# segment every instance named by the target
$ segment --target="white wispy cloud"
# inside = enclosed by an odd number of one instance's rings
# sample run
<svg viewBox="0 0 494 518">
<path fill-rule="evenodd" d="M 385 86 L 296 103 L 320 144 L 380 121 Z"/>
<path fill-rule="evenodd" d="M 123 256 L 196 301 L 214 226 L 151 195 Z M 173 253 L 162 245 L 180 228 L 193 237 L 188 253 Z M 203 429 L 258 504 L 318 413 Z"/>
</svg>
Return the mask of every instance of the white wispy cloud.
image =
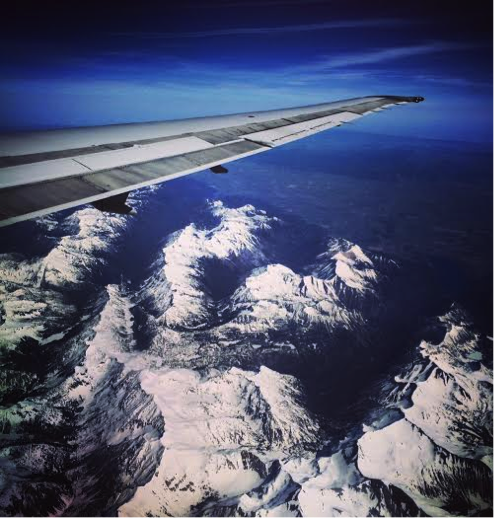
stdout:
<svg viewBox="0 0 494 518">
<path fill-rule="evenodd" d="M 396 61 L 403 61 L 409 58 L 437 53 L 461 51 L 473 48 L 470 44 L 442 41 L 406 46 L 376 49 L 355 53 L 342 53 L 323 56 L 303 64 L 273 67 L 268 70 L 262 70 L 244 69 L 230 66 L 227 71 L 199 63 L 181 63 L 178 73 L 192 74 L 197 79 L 216 82 L 218 77 L 226 75 L 230 81 L 236 81 L 242 83 L 301 86 L 321 85 L 336 81 L 351 84 L 356 82 L 371 81 L 384 82 L 398 78 L 402 80 L 407 77 L 416 81 L 420 78 L 427 81 L 425 72 L 412 71 L 407 75 L 401 67 L 393 67 L 387 64 Z M 464 80 L 447 77 L 443 77 L 443 81 L 451 85 L 461 86 L 466 84 Z M 431 77 L 437 77 L 432 74 L 426 74 Z"/>
<path fill-rule="evenodd" d="M 216 29 L 200 31 L 180 32 L 167 33 L 165 32 L 126 32 L 116 33 L 117 35 L 124 36 L 139 37 L 149 39 L 165 39 L 188 38 L 196 38 L 234 35 L 267 35 L 335 29 L 375 27 L 382 27 L 408 24 L 407 20 L 386 18 L 377 18 L 379 19 L 356 20 L 343 20 L 317 23 L 313 24 L 304 24 L 270 27 L 243 27 Z"/>
<path fill-rule="evenodd" d="M 467 78 L 439 75 L 432 69 L 419 62 L 407 67 L 395 66 L 394 62 L 434 53 L 462 51 L 473 48 L 467 44 L 443 41 L 436 41 L 406 46 L 369 49 L 361 52 L 339 52 L 320 56 L 301 64 L 261 65 L 247 68 L 241 63 L 212 63 L 185 59 L 167 54 L 150 52 L 146 49 L 135 49 L 127 51 L 108 51 L 99 56 L 80 58 L 72 63 L 80 70 L 91 70 L 85 76 L 99 79 L 87 86 L 99 92 L 111 92 L 112 96 L 119 98 L 131 90 L 137 92 L 144 91 L 153 92 L 153 97 L 167 96 L 177 102 L 190 98 L 203 98 L 213 94 L 234 99 L 243 105 L 261 97 L 276 106 L 277 98 L 282 96 L 288 106 L 302 95 L 315 103 L 330 97 L 347 97 L 348 92 L 364 94 L 375 91 L 388 90 L 404 84 L 419 88 L 425 84 L 461 88 L 472 86 L 486 86 Z M 80 95 L 86 94 L 82 82 L 78 90 Z M 70 95 L 72 84 L 66 91 Z M 163 113 L 163 117 L 170 115 Z"/>
<path fill-rule="evenodd" d="M 291 80 L 294 84 L 313 83 L 333 77 L 352 79 L 360 79 L 373 76 L 392 76 L 398 72 L 386 64 L 426 55 L 469 50 L 474 48 L 471 44 L 447 41 L 436 41 L 404 46 L 370 49 L 358 52 L 341 52 L 319 56 L 300 64 L 271 66 L 267 70 L 265 66 L 258 68 L 245 68 L 236 64 L 214 64 L 180 58 L 165 54 L 156 55 L 146 50 L 106 53 L 100 56 L 100 61 L 94 57 L 86 60 L 94 70 L 99 64 L 101 69 L 116 72 L 120 69 L 127 74 L 133 72 L 139 75 L 149 66 L 155 75 L 157 66 L 163 67 L 167 77 L 176 75 L 188 77 L 187 82 L 194 81 L 200 78 L 208 78 L 215 82 L 223 75 L 240 81 L 277 82 L 282 83 Z M 113 62 L 108 62 L 108 57 L 116 58 Z M 379 69 L 374 66 L 383 64 Z M 124 58 L 123 62 L 118 58 Z"/>
<path fill-rule="evenodd" d="M 388 48 L 376 49 L 361 52 L 345 53 L 335 56 L 325 56 L 320 59 L 307 64 L 298 66 L 291 68 L 292 73 L 299 71 L 311 72 L 326 71 L 364 65 L 370 65 L 399 60 L 411 57 L 442 52 L 460 50 L 471 48 L 470 45 L 461 43 L 440 41 L 435 42 L 406 46 Z"/>
</svg>

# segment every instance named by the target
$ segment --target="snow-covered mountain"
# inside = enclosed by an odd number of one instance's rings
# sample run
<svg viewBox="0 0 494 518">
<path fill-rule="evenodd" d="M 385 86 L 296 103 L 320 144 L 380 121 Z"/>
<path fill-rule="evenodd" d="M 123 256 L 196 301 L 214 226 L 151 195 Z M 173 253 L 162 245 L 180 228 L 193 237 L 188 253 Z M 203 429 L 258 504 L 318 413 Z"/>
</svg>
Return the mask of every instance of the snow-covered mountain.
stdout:
<svg viewBox="0 0 494 518">
<path fill-rule="evenodd" d="M 481 337 L 474 332 L 465 315 L 455 308 L 439 320 L 446 331 L 443 339 L 438 345 L 423 340 L 419 346 L 423 361 L 416 364 L 410 371 L 395 378 L 399 384 L 394 405 L 402 411 L 403 417 L 382 428 L 364 427 L 367 431 L 359 441 L 358 468 L 366 476 L 400 488 L 413 499 L 424 512 L 431 515 L 468 514 L 473 508 L 478 512 L 486 512 L 492 507 L 492 370 L 483 361 Z"/>
<path fill-rule="evenodd" d="M 318 256 L 305 272 L 297 272 L 275 261 L 278 250 L 271 243 L 284 224 L 249 205 L 234 209 L 226 208 L 220 201 L 210 205 L 211 213 L 219 219 L 218 224 L 210 229 L 199 228 L 192 224 L 171 236 L 155 263 L 155 270 L 136 296 L 137 306 L 150 308 L 144 318 L 147 331 L 151 336 L 149 348 L 165 351 L 172 365 L 181 365 L 196 358 L 200 349 L 206 365 L 216 364 L 210 353 L 224 366 L 231 351 L 238 347 L 245 352 L 252 348 L 280 346 L 297 350 L 301 337 L 291 337 L 296 327 L 299 334 L 310 335 L 310 341 L 327 341 L 328 333 L 340 329 L 353 330 L 361 333 L 379 307 L 379 290 L 397 266 L 391 261 L 365 254 L 358 246 L 343 240 L 329 240 L 326 251 Z M 230 288 L 219 295 L 211 280 Z M 183 346 L 182 331 L 187 331 L 187 344 Z"/>
<path fill-rule="evenodd" d="M 39 282 L 53 286 L 61 286 L 69 284 L 74 286 L 86 282 L 104 265 L 108 256 L 125 227 L 126 222 L 122 216 L 105 214 L 93 208 L 87 208 L 76 212 L 63 223 L 71 233 L 62 237 L 58 243 L 40 262 Z"/>
<path fill-rule="evenodd" d="M 125 223 L 121 217 L 107 216 L 95 209 L 85 208 L 60 221 L 50 218 L 46 237 L 47 255 L 39 257 L 25 257 L 18 254 L 0 254 L 0 305 L 3 315 L 0 327 L 0 350 L 3 366 L 1 375 L 4 381 L 0 393 L 8 401 L 17 401 L 27 394 L 42 392 L 65 377 L 79 362 L 86 346 L 85 341 L 90 334 L 105 301 L 105 290 L 97 282 L 100 273 L 123 231 Z"/>
<path fill-rule="evenodd" d="M 266 261 L 263 249 L 266 244 L 261 237 L 273 230 L 277 223 L 276 218 L 270 218 L 262 211 L 256 211 L 253 206 L 247 205 L 238 209 L 229 209 L 218 201 L 211 204 L 211 213 L 219 219 L 218 225 L 212 229 L 201 229 L 192 224 L 172 236 L 163 250 L 162 269 L 158 273 L 159 279 L 167 289 L 168 306 L 164 308 L 160 320 L 166 327 L 191 329 L 210 325 L 216 311 L 213 289 L 209 282 L 208 274 L 220 264 L 233 275 L 261 264 Z M 150 293 L 155 299 L 162 295 L 162 289 Z"/>
<path fill-rule="evenodd" d="M 341 241 L 338 248 L 335 242 L 329 242 L 329 252 L 320 255 L 311 275 L 298 274 L 282 264 L 269 264 L 253 271 L 236 291 L 226 305 L 224 313 L 234 315 L 232 325 L 238 325 L 242 332 L 253 330 L 259 333 L 265 333 L 270 329 L 286 326 L 290 323 L 306 327 L 319 324 L 328 329 L 338 327 L 353 328 L 364 325 L 366 319 L 361 310 L 364 304 L 374 295 L 380 279 L 380 272 L 358 246 Z M 349 303 L 349 299 L 358 300 L 359 304 Z"/>
<path fill-rule="evenodd" d="M 388 321 L 411 312 L 408 293 L 402 307 L 394 307 L 401 299 L 393 287 L 398 265 L 343 239 L 328 239 L 326 248 L 301 270 L 285 264 L 276 239 L 286 223 L 249 205 L 233 208 L 214 201 L 208 208 L 213 224 L 192 223 L 170 235 L 150 263 L 149 277 L 139 286 L 131 282 L 104 285 L 105 273 L 127 231 L 127 220 L 84 209 L 64 220 L 43 222 L 53 244 L 45 256 L 32 258 L 9 255 L 0 256 L 0 338 L 3 396 L 0 460 L 0 508 L 5 515 L 81 515 L 376 516 L 468 515 L 488 512 L 492 505 L 492 367 L 487 358 L 485 340 L 456 306 L 433 325 L 444 336 L 440 342 L 416 339 L 410 348 L 394 333 L 392 347 L 407 350 L 401 361 L 363 381 L 351 378 L 389 360 L 382 356 Z M 353 399 L 365 401 L 367 418 L 345 421 L 337 403 L 353 385 L 359 388 Z M 338 370 L 349 379 L 343 384 Z"/>
<path fill-rule="evenodd" d="M 222 373 L 213 370 L 204 374 L 185 369 L 166 372 L 142 372 L 141 379 L 143 389 L 152 394 L 163 415 L 165 427 L 162 443 L 165 449 L 160 465 L 150 483 L 138 489 L 134 498 L 120 508 L 120 514 L 132 516 L 143 513 L 181 515 L 200 514 L 207 509 L 230 507 L 252 512 L 296 489 L 290 477 L 279 465 L 308 452 L 316 450 L 319 444 L 317 421 L 304 409 L 300 388 L 294 378 L 282 375 L 264 367 L 257 373 L 234 368 Z"/>
</svg>

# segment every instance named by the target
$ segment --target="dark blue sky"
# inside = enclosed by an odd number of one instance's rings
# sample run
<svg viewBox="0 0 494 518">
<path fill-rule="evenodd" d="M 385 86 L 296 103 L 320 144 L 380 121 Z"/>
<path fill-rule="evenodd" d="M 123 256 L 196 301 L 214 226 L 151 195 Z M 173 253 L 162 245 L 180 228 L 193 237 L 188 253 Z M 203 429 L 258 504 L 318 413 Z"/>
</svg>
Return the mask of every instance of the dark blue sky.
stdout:
<svg viewBox="0 0 494 518">
<path fill-rule="evenodd" d="M 492 140 L 492 6 L 482 2 L 463 3 L 424 1 L 412 2 L 307 0 L 233 0 L 229 2 L 184 0 L 173 5 L 168 2 L 20 2 L 4 11 L 1 48 L 0 123 L 2 130 L 100 124 L 187 117 L 301 105 L 361 95 L 384 94 L 424 95 L 426 103 L 359 121 L 360 130 L 445 139 L 484 141 Z"/>
</svg>

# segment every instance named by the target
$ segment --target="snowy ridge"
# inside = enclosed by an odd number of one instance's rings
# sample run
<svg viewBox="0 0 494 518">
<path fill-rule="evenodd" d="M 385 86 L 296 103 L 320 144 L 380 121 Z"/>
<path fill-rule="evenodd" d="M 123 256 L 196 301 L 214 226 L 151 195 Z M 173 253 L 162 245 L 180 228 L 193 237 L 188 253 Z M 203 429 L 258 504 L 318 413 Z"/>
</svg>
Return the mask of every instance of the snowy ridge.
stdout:
<svg viewBox="0 0 494 518">
<path fill-rule="evenodd" d="M 258 373 L 235 368 L 225 371 L 211 370 L 202 374 L 190 369 L 171 370 L 163 365 L 160 357 L 134 350 L 132 304 L 119 286 L 109 285 L 107 289 L 108 299 L 87 349 L 84 361 L 62 388 L 63 397 L 80 405 L 77 435 L 74 439 L 76 464 L 68 474 L 69 479 L 76 481 L 71 492 L 61 492 L 57 514 L 90 513 L 99 508 L 113 509 L 123 516 L 152 512 L 156 514 L 185 514 L 194 512 L 212 495 L 216 496 L 213 508 L 221 509 L 222 505 L 262 511 L 276 505 L 286 510 L 285 497 L 297 490 L 291 476 L 308 471 L 306 465 L 297 461 L 302 455 L 313 457 L 320 446 L 318 421 L 305 409 L 303 391 L 295 377 L 279 374 L 263 366 Z M 111 455 L 110 469 L 121 458 L 122 470 L 102 471 L 88 478 L 85 474 L 94 461 L 105 455 Z M 103 478 L 111 481 L 115 488 L 112 500 L 98 500 L 96 488 Z M 132 480 L 127 480 L 123 466 L 132 466 Z M 274 470 L 279 473 L 273 481 Z"/>
<path fill-rule="evenodd" d="M 39 272 L 41 267 L 39 260 L 26 260 L 24 257 L 17 254 L 0 254 L 0 283 L 12 283 L 19 286 L 25 286 L 30 287 L 39 285 Z"/>
<path fill-rule="evenodd" d="M 366 256 L 358 245 L 354 245 L 346 251 L 339 251 L 331 258 L 336 261 L 335 274 L 349 287 L 361 291 L 368 289 L 378 279 L 371 260 Z"/>
<path fill-rule="evenodd" d="M 89 280 L 95 269 L 105 264 L 105 256 L 112 251 L 115 241 L 121 234 L 126 226 L 127 221 L 124 217 L 100 212 L 94 208 L 84 208 L 75 212 L 58 223 L 51 218 L 47 219 L 50 229 L 56 228 L 64 233 L 45 257 L 27 259 L 19 255 L 7 254 L 0 254 L 0 281 L 29 286 L 41 286 L 61 287 L 68 285 L 74 286 L 79 283 Z M 46 218 L 41 218 L 41 223 L 36 220 L 41 226 Z M 51 236 L 51 240 L 57 239 Z"/>
<path fill-rule="evenodd" d="M 270 237 L 280 222 L 249 205 L 234 209 L 225 207 L 220 201 L 210 204 L 210 211 L 221 220 L 213 229 L 199 229 L 193 224 L 174 234 L 163 250 L 162 260 L 155 262 L 158 270 L 145 284 L 140 298 L 151 300 L 156 312 L 162 315 L 148 323 L 148 328 L 156 331 L 156 343 L 167 344 L 170 349 L 178 340 L 172 330 L 203 330 L 219 321 L 220 325 L 213 329 L 214 339 L 229 344 L 241 333 L 264 334 L 273 329 L 281 331 L 294 324 L 301 326 L 321 326 L 329 330 L 340 326 L 350 329 L 363 324 L 365 320 L 362 314 L 365 305 L 373 304 L 379 284 L 381 270 L 385 271 L 390 265 L 380 258 L 375 263 L 359 246 L 344 240 L 330 240 L 328 251 L 318 257 L 312 275 L 301 275 L 281 264 L 270 264 L 265 252 L 270 249 Z M 238 276 L 240 284 L 232 295 L 220 301 L 214 299 L 210 278 L 213 269 Z M 247 277 L 241 282 L 242 274 Z M 194 334 L 188 340 L 194 340 Z"/>
<path fill-rule="evenodd" d="M 449 509 L 457 508 L 456 514 L 463 515 L 462 509 L 475 509 L 480 512 L 488 510 L 492 505 L 492 480 L 485 466 L 450 454 L 439 448 L 419 429 L 404 418 L 382 429 L 366 433 L 359 441 L 358 468 L 365 477 L 382 480 L 385 484 L 391 484 L 403 490 L 425 513 L 435 516 L 451 516 Z"/>
<path fill-rule="evenodd" d="M 76 212 L 64 220 L 62 224 L 68 234 L 62 237 L 45 257 L 30 259 L 10 254 L 0 255 L 0 302 L 3 309 L 5 322 L 0 328 L 0 347 L 14 349 L 23 339 L 28 338 L 44 343 L 62 338 L 77 318 L 76 309 L 64 291 L 67 287 L 87 289 L 87 281 L 91 280 L 96 270 L 105 263 L 105 255 L 111 252 L 115 240 L 121 233 L 125 225 L 125 220 L 121 217 L 106 215 L 95 209 L 86 208 Z"/>
<path fill-rule="evenodd" d="M 76 308 L 65 299 L 62 294 L 52 290 L 46 290 L 21 286 L 4 285 L 0 283 L 0 307 L 2 311 L 2 325 L 0 325 L 0 350 L 15 349 L 23 340 L 30 339 L 46 344 L 63 337 L 67 330 L 67 321 L 72 321 L 75 315 Z"/>
<path fill-rule="evenodd" d="M 370 516 L 427 516 L 410 500 L 404 499 L 402 493 L 392 485 L 387 485 L 371 480 L 365 480 L 357 485 L 343 485 L 339 487 L 318 487 L 307 484 L 303 486 L 298 496 L 299 508 L 302 516 L 328 516 L 332 517 L 345 516 L 355 517 Z"/>
<path fill-rule="evenodd" d="M 484 512 L 492 507 L 492 371 L 481 363 L 480 337 L 473 332 L 465 316 L 456 308 L 439 320 L 445 327 L 445 336 L 442 342 L 436 345 L 423 341 L 419 346 L 425 361 L 421 369 L 417 365 L 408 373 L 395 378 L 403 385 L 403 406 L 398 402 L 405 417 L 382 428 L 364 427 L 367 431 L 359 441 L 358 469 L 367 477 L 384 481 L 402 489 L 428 514 L 441 516 L 450 514 L 450 509 L 475 509 L 479 512 Z M 407 402 L 412 387 L 411 404 Z M 457 492 L 458 487 L 462 488 L 461 493 Z"/>
<path fill-rule="evenodd" d="M 160 467 L 148 485 L 139 489 L 132 500 L 120 508 L 120 515 L 129 516 L 148 512 L 156 514 L 188 515 L 211 495 L 215 495 L 215 506 L 221 506 L 223 500 L 237 501 L 247 509 L 260 508 L 292 482 L 287 472 L 280 474 L 274 488 L 268 475 L 274 462 L 286 461 L 292 456 L 316 449 L 318 445 L 318 425 L 302 405 L 301 394 L 296 378 L 282 375 L 264 367 L 257 374 L 235 368 L 223 373 L 212 371 L 202 378 L 197 372 L 183 369 L 164 372 L 142 372 L 141 377 L 143 388 L 153 396 L 164 417 L 165 431 L 162 440 L 165 450 Z M 265 479 L 269 485 L 260 501 L 255 504 L 256 497 L 248 494 L 263 485 Z"/>
<path fill-rule="evenodd" d="M 219 260 L 235 268 L 246 266 L 252 267 L 261 264 L 265 259 L 260 235 L 273 229 L 277 219 L 268 217 L 264 211 L 257 211 L 251 204 L 237 209 L 226 208 L 219 200 L 210 205 L 212 213 L 220 219 L 219 225 L 210 230 L 199 229 L 193 224 L 176 233 L 163 250 L 164 262 L 163 269 L 164 279 L 169 285 L 171 304 L 163 313 L 163 322 L 172 327 L 196 328 L 209 322 L 215 305 L 210 292 L 205 284 L 208 261 Z"/>
<path fill-rule="evenodd" d="M 423 341 L 420 345 L 422 355 L 427 358 L 445 373 L 456 378 L 466 391 L 482 381 L 492 384 L 492 369 L 487 368 L 483 363 L 483 355 L 479 347 L 480 336 L 474 332 L 473 327 L 461 310 L 454 308 L 448 313 L 439 319 L 444 325 L 447 331 L 441 344 L 436 345 Z"/>
<path fill-rule="evenodd" d="M 114 360 L 122 365 L 138 358 L 130 353 L 135 345 L 132 328 L 133 318 L 130 310 L 132 305 L 121 293 L 121 288 L 113 284 L 106 287 L 108 299 L 100 315 L 99 321 L 94 330 L 95 335 L 88 345 L 85 356 L 84 366 L 76 368 L 74 377 L 69 382 L 70 386 L 68 396 L 75 399 L 80 399 L 81 403 L 86 407 L 90 405 L 92 396 L 96 386 L 103 380 L 108 369 L 108 363 Z"/>
<path fill-rule="evenodd" d="M 348 310 L 340 303 L 332 280 L 328 281 L 311 276 L 300 276 L 285 266 L 278 264 L 273 264 L 253 271 L 242 286 L 232 296 L 228 311 L 236 316 L 231 322 L 224 326 L 225 331 L 235 328 L 244 332 L 264 333 L 271 329 L 283 328 L 291 322 L 296 322 L 301 325 L 316 324 L 321 324 L 328 328 L 342 325 L 348 327 L 361 319 L 360 314 Z"/>
<path fill-rule="evenodd" d="M 368 291 L 372 293 L 380 278 L 386 274 L 387 270 L 396 267 L 396 263 L 390 260 L 364 252 L 360 246 L 343 239 L 330 239 L 326 251 L 320 254 L 312 268 L 312 273 L 318 277 L 324 279 L 334 279 L 339 281 L 341 288 L 347 287 L 356 290 L 362 294 Z"/>
<path fill-rule="evenodd" d="M 42 282 L 52 286 L 63 286 L 69 284 L 74 285 L 91 279 L 95 269 L 105 264 L 105 256 L 112 248 L 116 240 L 126 226 L 126 219 L 122 216 L 107 214 L 93 208 L 85 208 L 74 213 L 63 222 L 66 227 L 73 230 L 72 234 L 62 237 L 60 241 L 41 262 L 41 270 Z"/>
<path fill-rule="evenodd" d="M 0 349 L 2 365 L 0 391 L 3 408 L 1 415 L 3 432 L 10 435 L 16 453 L 7 470 L 0 470 L 5 486 L 0 496 L 0 504 L 3 511 L 17 501 L 15 510 L 10 509 L 6 514 L 56 514 L 55 507 L 62 509 L 65 505 L 62 500 L 65 489 L 66 471 L 70 465 L 70 440 L 74 433 L 76 404 L 63 393 L 63 383 L 83 358 L 87 342 L 91 339 L 96 315 L 100 312 L 105 301 L 97 285 L 91 283 L 98 268 L 113 251 L 115 240 L 124 229 L 124 220 L 99 213 L 96 209 L 85 208 L 64 219 L 49 218 L 39 223 L 51 233 L 43 237 L 52 248 L 44 257 L 28 258 L 6 254 L 0 255 Z M 23 477 L 17 476 L 20 469 Z"/>
<path fill-rule="evenodd" d="M 416 383 L 416 388 L 412 395 L 413 406 L 403 410 L 407 419 L 420 428 L 439 445 L 452 453 L 464 457 L 484 460 L 492 469 L 492 441 L 493 407 L 492 389 L 493 377 L 492 370 L 482 363 L 483 357 L 479 346 L 481 337 L 474 332 L 471 325 L 461 311 L 454 309 L 440 319 L 446 330 L 443 341 L 437 345 L 423 341 L 420 345 L 422 357 L 432 363 L 432 370 L 427 379 Z"/>
<path fill-rule="evenodd" d="M 73 441 L 75 449 L 73 456 L 73 467 L 68 474 L 70 480 L 77 483 L 71 484 L 72 491 L 62 495 L 63 505 L 57 509 L 60 514 L 98 514 L 101 508 L 109 509 L 115 515 L 117 507 L 130 498 L 138 486 L 147 483 L 157 466 L 163 449 L 159 440 L 163 432 L 162 416 L 150 397 L 142 390 L 138 372 L 147 366 L 146 359 L 133 351 L 134 344 L 132 328 L 133 320 L 130 310 L 132 306 L 118 286 L 110 285 L 108 289 L 108 301 L 103 310 L 93 338 L 89 343 L 84 361 L 62 388 L 65 399 L 81 405 L 77 417 L 77 434 Z M 112 495 L 98 495 L 98 485 L 111 483 L 114 489 Z M 132 478 L 128 476 L 124 466 L 132 464 Z M 91 465 L 102 466 L 91 474 Z M 108 456 L 107 463 L 100 461 Z"/>
<path fill-rule="evenodd" d="M 81 508 L 85 498 L 93 492 L 98 479 L 84 480 L 85 465 L 106 446 L 118 448 L 138 443 L 140 449 L 133 461 L 133 490 L 140 486 L 133 497 L 119 508 L 119 515 L 141 515 L 145 513 L 183 515 L 190 514 L 211 496 L 215 495 L 214 507 L 221 508 L 222 502 L 248 509 L 264 509 L 279 501 L 281 507 L 285 506 L 283 495 L 296 489 L 290 475 L 308 469 L 293 460 L 313 453 L 320 447 L 318 423 L 305 408 L 303 391 L 295 377 L 279 374 L 263 366 L 257 373 L 234 368 L 224 372 L 213 370 L 202 374 L 190 369 L 171 370 L 161 365 L 161 358 L 133 350 L 131 303 L 118 286 L 108 286 L 108 300 L 87 351 L 84 363 L 67 384 L 67 396 L 83 405 L 79 420 L 81 424 L 76 443 L 80 465 L 71 475 L 79 480 L 76 494 L 65 494 L 63 500 L 67 506 L 59 509 L 67 514 Z M 125 411 L 121 409 L 122 402 L 115 406 L 115 399 L 128 402 Z M 130 490 L 117 496 L 116 503 L 128 495 Z M 125 413 L 130 409 L 136 412 L 135 419 Z M 123 474 L 113 473 L 117 484 Z M 279 468 L 284 462 L 291 466 L 285 470 Z M 273 470 L 280 472 L 272 482 Z M 155 404 L 148 403 L 151 396 Z M 87 501 L 82 508 L 88 510 Z"/>
<path fill-rule="evenodd" d="M 47 257 L 31 261 L 1 256 L 0 344 L 6 348 L 23 344 L 22 355 L 35 349 L 29 338 L 39 342 L 39 350 L 50 353 L 46 377 L 4 368 L 0 374 L 12 400 L 0 413 L 2 430 L 10 435 L 12 445 L 0 450 L 0 510 L 7 515 L 55 515 L 354 516 L 470 515 L 488 512 L 492 505 L 492 372 L 483 355 L 482 338 L 461 311 L 455 309 L 440 319 L 445 333 L 438 345 L 425 340 L 418 347 L 420 358 L 376 394 L 369 410 L 374 422 L 362 426 L 359 416 L 333 434 L 331 409 L 335 398 L 345 397 L 336 370 L 341 369 L 355 384 L 351 362 L 361 354 L 364 366 L 380 353 L 379 344 L 372 340 L 354 345 L 370 334 L 374 316 L 386 305 L 382 283 L 393 281 L 394 263 L 344 240 L 332 240 L 313 265 L 298 272 L 281 263 L 273 241 L 280 222 L 249 205 L 231 210 L 218 201 L 209 206 L 218 221 L 210 230 L 192 224 L 171 236 L 155 264 L 155 274 L 138 290 L 130 284 L 99 286 L 93 274 L 105 266 L 124 228 L 124 220 L 82 209 L 56 228 L 67 233 Z M 336 378 L 320 386 L 319 402 L 307 380 L 316 373 L 318 362 Z M 214 290 L 227 277 L 231 281 L 226 294 Z M 69 296 L 83 293 L 83 310 Z M 349 350 L 348 363 L 339 363 L 341 349 Z M 89 301 L 81 290 L 84 285 L 94 296 Z M 53 220 L 42 224 L 52 229 Z M 305 370 L 292 368 L 298 362 Z"/>
<path fill-rule="evenodd" d="M 261 333 L 266 332 L 270 329 L 279 329 L 290 323 L 296 323 L 301 326 L 322 324 L 327 329 L 342 327 L 349 329 L 363 326 L 366 322 L 362 311 L 373 303 L 380 281 L 391 266 L 391 261 L 376 260 L 376 264 L 362 250 L 359 246 L 344 240 L 330 240 L 327 251 L 319 255 L 311 269 L 311 275 L 299 275 L 282 264 L 271 264 L 254 270 L 232 297 L 228 307 L 224 311 L 236 316 L 225 328 L 237 326 L 238 330 Z"/>
</svg>

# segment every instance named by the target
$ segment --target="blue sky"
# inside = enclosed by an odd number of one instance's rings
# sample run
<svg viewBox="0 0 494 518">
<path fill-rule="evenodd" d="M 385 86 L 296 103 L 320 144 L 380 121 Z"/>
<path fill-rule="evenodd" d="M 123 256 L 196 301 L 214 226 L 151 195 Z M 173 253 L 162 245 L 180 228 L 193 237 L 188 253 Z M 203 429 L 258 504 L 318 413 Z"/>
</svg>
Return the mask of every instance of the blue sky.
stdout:
<svg viewBox="0 0 494 518">
<path fill-rule="evenodd" d="M 184 0 L 176 5 L 165 2 L 82 4 L 47 2 L 41 6 L 24 2 L 11 8 L 0 54 L 3 75 L 0 85 L 0 126 L 3 130 L 88 125 L 188 117 L 302 105 L 350 97 L 376 94 L 423 95 L 426 103 L 359 121 L 360 130 L 409 136 L 418 135 L 432 138 L 477 141 L 492 141 L 492 6 L 470 8 L 432 1 L 409 4 L 385 1 L 353 2 L 280 0 L 216 2 Z"/>
</svg>

